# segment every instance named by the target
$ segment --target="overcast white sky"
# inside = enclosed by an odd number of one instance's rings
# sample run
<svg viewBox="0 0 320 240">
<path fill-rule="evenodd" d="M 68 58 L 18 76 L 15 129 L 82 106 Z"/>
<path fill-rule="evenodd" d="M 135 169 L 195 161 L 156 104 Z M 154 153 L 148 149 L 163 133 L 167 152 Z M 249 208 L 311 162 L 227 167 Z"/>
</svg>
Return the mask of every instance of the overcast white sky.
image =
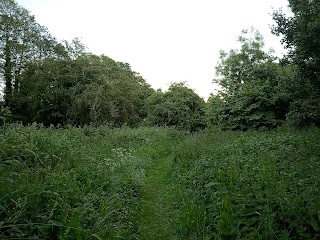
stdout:
<svg viewBox="0 0 320 240">
<path fill-rule="evenodd" d="M 82 42 L 87 45 L 90 51 L 96 54 L 104 54 L 117 61 L 127 62 L 131 65 L 133 70 L 139 72 L 153 88 L 167 89 L 171 82 L 185 81 L 201 96 L 205 98 L 218 87 L 211 83 L 214 76 L 214 68 L 218 60 L 220 48 L 227 51 L 237 46 L 236 41 L 242 29 L 254 27 L 263 34 L 267 49 L 273 47 L 279 55 L 283 52 L 279 39 L 272 35 L 269 26 L 273 23 L 271 15 L 272 7 L 276 9 L 283 7 L 285 11 L 288 4 L 287 0 L 16 0 L 20 5 L 28 9 L 34 15 L 39 23 L 47 27 L 52 35 L 60 40 L 64 39 L 69 41 L 75 37 L 81 38 Z"/>
</svg>

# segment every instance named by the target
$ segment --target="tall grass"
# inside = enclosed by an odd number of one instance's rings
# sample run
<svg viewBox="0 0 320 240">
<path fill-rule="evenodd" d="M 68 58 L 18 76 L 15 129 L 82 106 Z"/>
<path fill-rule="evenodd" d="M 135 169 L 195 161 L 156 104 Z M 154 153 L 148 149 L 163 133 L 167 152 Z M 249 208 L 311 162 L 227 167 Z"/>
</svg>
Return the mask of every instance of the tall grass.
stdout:
<svg viewBox="0 0 320 240">
<path fill-rule="evenodd" d="M 175 148 L 175 179 L 179 179 L 180 184 L 184 185 L 189 201 L 180 209 L 184 214 L 180 216 L 182 224 L 181 232 L 185 236 L 194 239 L 320 239 L 320 133 L 319 129 L 311 129 L 307 131 L 278 131 L 261 133 L 255 132 L 240 133 L 234 132 L 208 132 L 204 134 L 196 134 L 188 138 Z"/>
<path fill-rule="evenodd" d="M 0 145 L 0 239 L 115 239 L 135 239 L 137 235 L 136 212 L 140 210 L 141 190 L 144 186 L 145 170 L 160 151 L 154 149 L 175 135 L 170 131 L 148 128 L 130 129 L 126 128 L 112 129 L 105 127 L 95 128 L 91 127 L 77 128 L 72 127 L 64 129 L 44 128 L 40 125 L 25 127 L 13 125 L 8 127 L 1 136 Z"/>
<path fill-rule="evenodd" d="M 9 125 L 0 131 L 0 239 L 142 239 L 146 236 L 152 236 L 152 232 L 159 233 L 169 239 L 320 239 L 320 129 L 298 130 L 283 130 L 268 132 L 229 132 L 209 131 L 193 134 L 160 128 L 131 128 L 87 127 L 45 128 L 37 124 L 27 127 Z M 156 215 L 164 218 L 152 224 L 157 206 L 165 208 Z M 154 193 L 148 195 L 145 190 L 153 188 Z M 156 194 L 163 194 L 157 203 Z M 165 220 L 170 222 L 158 228 Z M 145 203 L 149 199 L 153 199 L 154 203 Z M 146 215 L 149 219 L 143 220 Z"/>
</svg>

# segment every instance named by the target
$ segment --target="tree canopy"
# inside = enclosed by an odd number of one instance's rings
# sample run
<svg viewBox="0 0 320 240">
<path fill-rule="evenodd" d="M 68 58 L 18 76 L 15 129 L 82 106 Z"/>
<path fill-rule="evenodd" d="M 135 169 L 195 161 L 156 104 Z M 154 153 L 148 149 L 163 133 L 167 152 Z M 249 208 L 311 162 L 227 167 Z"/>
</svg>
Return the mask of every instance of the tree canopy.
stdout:
<svg viewBox="0 0 320 240">
<path fill-rule="evenodd" d="M 223 128 L 245 130 L 251 128 L 273 128 L 279 125 L 285 118 L 288 108 L 288 100 L 282 89 L 281 78 L 286 79 L 289 77 L 285 67 L 280 66 L 271 52 L 265 52 L 263 48 L 264 45 L 263 38 L 260 33 L 252 29 L 252 31 L 244 30 L 238 40 L 241 45 L 240 50 L 234 49 L 227 53 L 223 51 L 220 52 L 220 61 L 216 67 L 217 79 L 216 77 L 215 82 L 221 85 L 222 89 L 217 96 L 211 96 L 208 101 L 207 112 L 207 118 L 210 125 L 218 125 Z"/>
<path fill-rule="evenodd" d="M 221 51 L 220 60 L 216 68 L 217 78 L 215 82 L 222 86 L 222 91 L 216 96 L 210 96 L 207 106 L 207 119 L 210 125 L 218 125 L 224 128 L 231 129 L 268 128 L 273 128 L 285 122 L 290 125 L 299 126 L 320 125 L 320 37 L 320 1 L 298 0 L 289 0 L 289 7 L 292 12 L 292 16 L 287 16 L 280 10 L 273 12 L 273 18 L 276 24 L 271 28 L 274 34 L 282 37 L 282 42 L 289 53 L 281 59 L 277 59 L 269 52 L 263 51 L 263 37 L 258 33 L 254 33 L 251 39 L 247 37 L 248 31 L 244 31 L 238 39 L 241 45 L 240 50 L 232 50 L 228 53 Z"/>
<path fill-rule="evenodd" d="M 66 54 L 65 50 L 62 45 L 55 40 L 50 34 L 47 29 L 36 22 L 34 17 L 25 8 L 21 7 L 13 0 L 0 0 L 0 79 L 5 83 L 4 96 L 7 105 L 10 105 L 10 98 L 13 93 L 19 89 L 20 80 L 19 76 L 25 68 L 28 63 L 31 62 L 45 59 L 50 57 L 55 59 L 64 57 Z"/>
<path fill-rule="evenodd" d="M 150 87 L 140 76 L 133 72 L 128 64 L 118 63 L 111 59 L 105 56 L 98 56 L 89 54 L 76 59 L 60 60 L 48 59 L 44 61 L 30 64 L 21 76 L 21 82 L 20 91 L 14 95 L 14 105 L 12 108 L 16 118 L 21 120 L 26 123 L 35 121 L 44 123 L 45 125 L 52 124 L 63 124 L 68 123 L 84 125 L 92 123 L 96 124 L 107 123 L 118 125 L 126 124 L 131 125 L 138 123 L 145 117 L 145 113 L 138 109 L 143 108 L 143 100 L 150 95 L 152 91 Z"/>
<path fill-rule="evenodd" d="M 205 104 L 204 100 L 197 95 L 193 90 L 189 88 L 183 83 L 173 83 L 165 93 L 158 91 L 152 94 L 148 99 L 148 115 L 147 120 L 150 124 L 160 126 L 174 127 L 178 129 L 193 131 L 199 130 L 205 128 L 205 119 L 204 108 Z"/>
<path fill-rule="evenodd" d="M 287 118 L 295 125 L 304 126 L 314 124 L 320 126 L 320 37 L 320 2 L 316 0 L 289 0 L 289 6 L 292 12 L 292 16 L 286 16 L 281 10 L 273 12 L 273 18 L 276 24 L 273 28 L 273 33 L 282 37 L 282 42 L 289 52 L 285 59 L 286 64 L 290 64 L 296 66 L 297 70 L 297 77 L 291 81 L 293 86 L 291 89 L 294 95 L 294 99 L 290 106 L 290 111 Z"/>
<path fill-rule="evenodd" d="M 123 124 L 134 125 L 142 121 L 147 116 L 146 98 L 152 94 L 153 90 L 146 82 L 139 73 L 133 71 L 128 63 L 117 62 L 106 56 L 98 56 L 88 52 L 85 45 L 76 37 L 70 44 L 66 41 L 59 43 L 52 37 L 46 28 L 38 24 L 28 10 L 20 6 L 13 0 L 0 0 L 0 73 L 1 79 L 4 84 L 4 106 L 11 108 L 13 120 L 25 123 L 38 122 L 46 125 L 53 124 L 99 124 L 106 123 L 118 126 Z"/>
<path fill-rule="evenodd" d="M 215 82 L 221 86 L 221 91 L 215 95 L 211 95 L 206 102 L 184 83 L 173 83 L 166 92 L 153 90 L 143 77 L 132 69 L 130 64 L 113 60 L 107 56 L 91 54 L 84 44 L 77 38 L 70 42 L 64 41 L 58 42 L 45 27 L 38 24 L 28 10 L 20 6 L 13 0 L 0 0 L 0 80 L 3 87 L 1 106 L 1 117 L 28 124 L 36 121 L 47 125 L 72 124 L 81 126 L 87 124 L 108 124 L 114 126 L 128 125 L 135 126 L 140 124 L 156 126 L 163 126 L 192 131 L 200 130 L 208 126 L 218 126 L 224 129 L 242 130 L 255 129 L 272 129 L 285 123 L 296 126 L 320 125 L 320 2 L 313 0 L 288 0 L 292 15 L 286 16 L 280 9 L 272 14 L 276 25 L 271 28 L 274 34 L 282 37 L 282 42 L 288 50 L 288 54 L 282 58 L 275 57 L 272 51 L 265 51 L 263 36 L 252 28 L 251 30 L 243 30 L 238 39 L 241 48 L 220 52 L 220 60 L 215 68 L 216 74 Z"/>
</svg>

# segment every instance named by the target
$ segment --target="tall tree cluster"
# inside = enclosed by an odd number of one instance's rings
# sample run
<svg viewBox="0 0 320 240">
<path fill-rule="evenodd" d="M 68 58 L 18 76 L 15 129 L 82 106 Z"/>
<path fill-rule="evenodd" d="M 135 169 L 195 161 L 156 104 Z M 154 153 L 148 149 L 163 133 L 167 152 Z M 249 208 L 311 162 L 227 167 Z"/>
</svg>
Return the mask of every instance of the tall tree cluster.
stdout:
<svg viewBox="0 0 320 240">
<path fill-rule="evenodd" d="M 130 65 L 114 61 L 108 57 L 87 54 L 74 60 L 70 59 L 57 60 L 53 59 L 49 59 L 39 62 L 31 63 L 21 76 L 21 86 L 19 92 L 15 94 L 12 100 L 13 104 L 11 108 L 15 114 L 15 118 L 27 123 L 34 122 L 40 122 L 46 125 L 53 124 L 74 124 L 78 125 L 91 124 L 99 124 L 108 123 L 114 125 L 121 125 L 123 124 L 134 125 L 142 121 L 146 116 L 142 110 L 145 104 L 145 100 L 152 92 L 150 86 L 136 73 L 131 70 Z"/>
<path fill-rule="evenodd" d="M 53 124 L 74 124 L 78 125 L 107 123 L 114 125 L 135 125 L 143 121 L 146 117 L 147 112 L 146 105 L 146 98 L 152 94 L 153 90 L 140 75 L 132 70 L 129 64 L 115 61 L 106 56 L 98 56 L 87 52 L 85 46 L 76 38 L 70 43 L 64 40 L 61 44 L 54 39 L 45 27 L 38 24 L 30 13 L 13 0 L 0 0 L 0 73 L 1 81 L 4 86 L 2 108 L 11 109 L 13 120 L 25 123 L 39 122 L 46 125 Z"/>
<path fill-rule="evenodd" d="M 43 60 L 50 57 L 57 59 L 64 57 L 66 54 L 63 47 L 52 37 L 46 28 L 38 24 L 30 13 L 25 9 L 17 5 L 17 3 L 13 0 L 0 0 L 0 63 L 0 76 L 5 85 L 4 88 L 4 98 L 6 105 L 11 105 L 10 100 L 13 94 L 19 90 L 20 84 L 20 75 L 26 67 L 29 62 Z"/>
<path fill-rule="evenodd" d="M 211 95 L 206 103 L 191 89 L 183 83 L 173 83 L 166 92 L 154 91 L 139 73 L 133 71 L 128 63 L 118 62 L 104 55 L 98 56 L 90 53 L 78 38 L 70 42 L 58 42 L 45 27 L 39 25 L 29 11 L 20 6 L 13 0 L 0 0 L 0 80 L 3 90 L 0 105 L 0 116 L 2 124 L 10 119 L 27 124 L 34 122 L 42 123 L 46 125 L 72 124 L 76 125 L 95 124 L 109 124 L 115 126 L 127 125 L 131 126 L 144 125 L 173 127 L 190 131 L 200 130 L 208 126 L 217 126 L 223 129 L 241 130 L 256 129 L 271 129 L 285 123 L 297 126 L 320 125 L 320 3 L 316 0 L 288 0 L 292 14 L 288 17 L 280 10 L 273 13 L 275 24 L 271 29 L 274 34 L 282 37 L 282 42 L 289 53 L 281 59 L 275 57 L 272 51 L 265 51 L 262 35 L 253 29 L 243 31 L 238 40 L 241 48 L 220 52 L 220 60 L 216 67 L 216 77 L 214 81 L 220 85 L 222 90 L 216 95 Z"/>
<path fill-rule="evenodd" d="M 289 52 L 289 53 L 283 61 L 287 64 L 296 66 L 297 70 L 297 74 L 290 84 L 290 88 L 294 99 L 290 105 L 290 111 L 288 115 L 288 120 L 298 125 L 307 125 L 314 124 L 320 127 L 320 2 L 317 0 L 289 0 L 289 6 L 292 12 L 292 16 L 287 16 L 281 11 L 274 12 L 273 17 L 276 23 L 273 29 L 274 34 L 282 37 L 282 42 Z"/>
<path fill-rule="evenodd" d="M 284 121 L 288 112 L 289 102 L 289 98 L 283 87 L 283 82 L 289 81 L 291 77 L 291 72 L 288 66 L 283 66 L 278 63 L 272 53 L 263 51 L 264 44 L 263 39 L 260 33 L 252 29 L 250 30 L 244 30 L 238 40 L 241 45 L 240 50 L 235 49 L 228 52 L 220 51 L 220 60 L 216 68 L 217 77 L 214 81 L 222 87 L 222 91 L 217 95 L 212 95 L 209 99 L 207 105 L 207 117 L 209 125 L 217 125 L 224 129 L 241 130 L 246 130 L 250 128 L 264 128 L 268 129 L 276 127 Z"/>
<path fill-rule="evenodd" d="M 238 40 L 241 45 L 241 49 L 228 52 L 221 51 L 220 60 L 216 68 L 217 77 L 214 81 L 222 87 L 222 91 L 217 95 L 210 97 L 207 106 L 207 116 L 208 124 L 219 126 L 224 129 L 231 129 L 246 130 L 251 128 L 258 129 L 270 129 L 285 123 L 296 126 L 308 126 L 313 125 L 320 126 L 320 2 L 315 0 L 289 0 L 289 7 L 292 11 L 292 16 L 286 16 L 281 10 L 273 12 L 273 18 L 276 24 L 271 30 L 274 34 L 282 37 L 282 42 L 289 53 L 281 59 L 275 58 L 272 53 L 264 51 L 263 37 L 257 32 L 243 31 Z"/>
<path fill-rule="evenodd" d="M 202 99 L 184 84 L 173 84 L 166 93 L 155 91 L 146 82 L 139 73 L 133 71 L 128 63 L 118 62 L 104 55 L 98 56 L 90 53 L 78 38 L 74 39 L 71 43 L 64 41 L 59 43 L 51 36 L 46 28 L 38 24 L 32 15 L 13 0 L 0 0 L 1 25 L 0 30 L 0 75 L 4 88 L 4 100 L 0 105 L 1 109 L 0 114 L 3 124 L 11 116 L 13 120 L 27 124 L 34 122 L 42 123 L 47 126 L 51 124 L 58 125 L 71 124 L 76 125 L 95 124 L 109 124 L 113 126 L 127 125 L 132 126 L 143 124 L 172 127 L 192 131 L 204 128 L 205 124 L 204 117 L 204 100 Z"/>
</svg>

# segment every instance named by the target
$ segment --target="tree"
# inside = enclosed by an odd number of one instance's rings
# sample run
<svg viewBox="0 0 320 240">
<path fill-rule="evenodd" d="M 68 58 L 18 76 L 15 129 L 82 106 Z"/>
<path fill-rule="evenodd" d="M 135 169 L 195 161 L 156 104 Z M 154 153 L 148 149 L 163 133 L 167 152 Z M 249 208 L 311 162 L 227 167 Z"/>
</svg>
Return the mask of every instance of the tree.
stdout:
<svg viewBox="0 0 320 240">
<path fill-rule="evenodd" d="M 85 44 L 83 44 L 79 38 L 76 38 L 72 39 L 71 43 L 65 40 L 62 41 L 62 45 L 64 46 L 66 53 L 67 51 L 67 55 L 70 59 L 74 60 L 87 54 L 88 54 L 88 50 Z"/>
<path fill-rule="evenodd" d="M 243 84 L 251 80 L 254 75 L 254 68 L 259 65 L 268 62 L 272 62 L 275 58 L 270 54 L 272 53 L 267 53 L 263 50 L 264 44 L 263 38 L 261 34 L 253 29 L 249 30 L 243 30 L 241 35 L 238 37 L 238 41 L 241 45 L 240 51 L 233 49 L 228 53 L 224 51 L 220 51 L 220 61 L 216 67 L 216 72 L 217 78 L 213 81 L 220 85 L 223 89 L 226 94 L 231 95 L 237 93 Z"/>
<path fill-rule="evenodd" d="M 90 84 L 83 85 L 79 86 L 82 90 L 79 89 L 80 94 L 75 94 L 74 109 L 73 107 L 76 116 L 81 116 L 80 124 L 92 122 L 101 123 L 107 122 L 110 124 L 119 126 L 120 125 L 127 124 L 131 126 L 138 124 L 146 117 L 146 98 L 152 94 L 153 90 L 138 73 L 132 71 L 129 64 L 115 61 L 105 56 L 97 56 L 89 55 L 87 58 L 90 63 L 90 67 L 94 69 L 100 69 L 101 74 Z"/>
<path fill-rule="evenodd" d="M 0 0 L 0 78 L 5 84 L 4 95 L 4 99 L 7 106 L 10 106 L 10 98 L 14 91 L 18 91 L 20 84 L 19 76 L 25 68 L 27 63 L 38 60 L 42 60 L 49 57 L 54 58 L 60 58 L 67 55 L 66 54 L 64 47 L 53 38 L 45 27 L 39 25 L 34 18 L 26 9 L 21 7 L 13 0 Z"/>
<path fill-rule="evenodd" d="M 298 71 L 298 76 L 294 79 L 294 83 L 291 84 L 295 86 L 293 90 L 295 100 L 291 103 L 290 110 L 288 114 L 288 119 L 296 125 L 305 126 L 313 124 L 320 126 L 320 37 L 320 2 L 317 0 L 289 0 L 289 6 L 292 12 L 292 16 L 288 17 L 280 10 L 273 13 L 273 18 L 276 22 L 276 26 L 273 26 L 273 32 L 275 35 L 282 36 L 282 42 L 288 50 L 288 54 L 285 59 L 288 63 L 296 66 Z"/>
<path fill-rule="evenodd" d="M 311 81 L 319 87 L 320 83 L 319 77 L 320 71 L 320 41 L 319 37 L 320 31 L 320 2 L 315 0 L 289 0 L 289 6 L 294 16 L 288 17 L 280 10 L 273 13 L 273 18 L 277 25 L 273 27 L 273 33 L 279 36 L 282 36 L 282 42 L 289 51 L 289 55 L 292 61 L 301 68 L 301 74 L 303 74 L 305 78 Z"/>
<path fill-rule="evenodd" d="M 27 123 L 37 121 L 46 125 L 71 123 L 78 124 L 99 124 L 107 122 L 116 125 L 128 124 L 133 125 L 140 123 L 147 116 L 146 99 L 153 91 L 140 74 L 133 71 L 129 64 L 115 61 L 105 56 L 98 56 L 88 53 L 84 44 L 77 37 L 70 43 L 63 41 L 61 45 L 51 36 L 46 28 L 39 25 L 26 9 L 22 8 L 13 0 L 0 0 L 0 78 L 5 83 L 4 92 L 5 106 L 9 106 L 12 111 L 13 119 Z"/>
<path fill-rule="evenodd" d="M 252 127 L 256 129 L 261 127 L 272 128 L 280 124 L 285 118 L 288 111 L 288 103 L 289 99 L 282 89 L 281 81 L 289 77 L 284 68 L 277 63 L 271 53 L 263 50 L 264 43 L 261 34 L 253 30 L 249 31 L 244 30 L 238 40 L 241 45 L 240 50 L 232 50 L 228 53 L 221 51 L 220 56 L 220 61 L 216 67 L 217 79 L 214 81 L 222 86 L 222 91 L 216 96 L 211 96 L 208 101 L 207 108 L 207 119 L 211 125 L 217 125 L 227 129 L 235 129 L 246 130 Z"/>
<path fill-rule="evenodd" d="M 86 54 L 74 59 L 48 59 L 39 62 L 29 63 L 25 70 L 21 75 L 21 83 L 20 90 L 14 94 L 12 98 L 13 104 L 12 109 L 13 117 L 17 120 L 27 123 L 35 121 L 46 125 L 53 124 L 62 124 L 71 123 L 80 125 L 109 123 L 115 125 L 124 125 L 122 124 L 134 125 L 140 123 L 146 115 L 145 110 L 145 99 L 151 94 L 152 90 L 139 74 L 132 71 L 130 65 L 124 63 L 120 64 L 105 56 L 98 56 L 91 54 Z M 124 64 L 126 68 L 121 67 Z"/>
<path fill-rule="evenodd" d="M 205 114 L 204 110 L 205 104 L 204 100 L 197 95 L 193 90 L 189 88 L 183 83 L 173 83 L 169 88 L 167 92 L 163 93 L 160 90 L 151 95 L 148 100 L 149 105 L 148 108 L 148 115 L 147 120 L 151 125 L 162 126 L 176 127 L 177 129 L 181 129 L 191 131 L 196 131 L 205 128 Z"/>
<path fill-rule="evenodd" d="M 21 121 L 24 123 L 30 123 L 35 122 L 42 123 L 46 125 L 53 124 L 62 124 L 68 122 L 70 118 L 71 109 L 73 94 L 72 90 L 79 84 L 87 82 L 87 75 L 82 71 L 85 66 L 84 62 L 79 61 L 46 59 L 45 61 L 29 63 L 21 74 L 20 77 L 20 89 L 13 94 L 11 98 L 12 105 L 11 108 L 15 121 Z"/>
</svg>

